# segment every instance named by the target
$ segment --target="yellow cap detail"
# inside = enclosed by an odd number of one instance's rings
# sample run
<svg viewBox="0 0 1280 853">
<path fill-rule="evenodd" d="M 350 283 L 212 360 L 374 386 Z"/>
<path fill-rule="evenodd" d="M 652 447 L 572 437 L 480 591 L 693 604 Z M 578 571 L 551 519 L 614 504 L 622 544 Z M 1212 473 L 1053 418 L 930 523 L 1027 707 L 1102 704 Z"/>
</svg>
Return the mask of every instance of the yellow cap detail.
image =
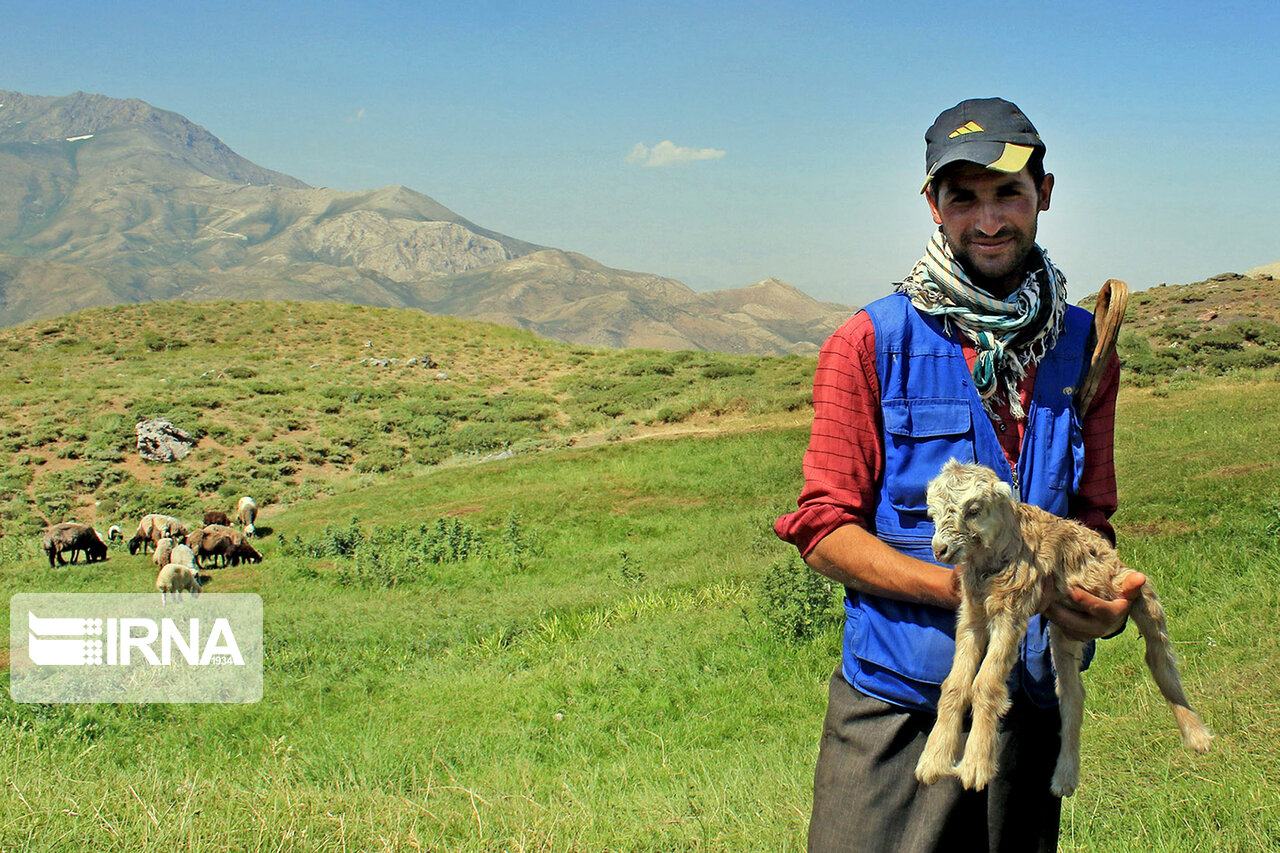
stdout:
<svg viewBox="0 0 1280 853">
<path fill-rule="evenodd" d="M 990 169 L 1011 173 L 1020 172 L 1026 165 L 1034 151 L 1033 147 L 1005 143 L 1003 152 L 999 158 L 986 167 Z"/>
<path fill-rule="evenodd" d="M 949 134 L 949 138 L 953 138 L 975 132 L 982 132 L 984 129 L 974 121 L 970 121 Z"/>
</svg>

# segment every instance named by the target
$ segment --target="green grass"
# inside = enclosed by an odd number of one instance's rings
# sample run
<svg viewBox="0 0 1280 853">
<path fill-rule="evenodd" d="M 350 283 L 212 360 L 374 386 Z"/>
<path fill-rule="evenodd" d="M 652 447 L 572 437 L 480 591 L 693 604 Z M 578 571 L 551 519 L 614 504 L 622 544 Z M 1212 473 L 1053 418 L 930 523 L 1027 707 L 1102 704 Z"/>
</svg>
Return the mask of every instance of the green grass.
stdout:
<svg viewBox="0 0 1280 853">
<path fill-rule="evenodd" d="M 47 524 L 70 520 L 103 525 L 155 511 L 198 518 L 206 507 L 229 508 L 240 494 L 251 493 L 261 504 L 284 503 L 415 474 L 427 468 L 503 453 L 524 453 L 602 438 L 610 440 L 731 415 L 749 417 L 799 411 L 808 405 L 812 362 L 798 357 L 776 358 L 572 347 L 509 328 L 406 311 L 331 304 L 168 302 L 89 310 L 68 317 L 0 331 L 6 367 L 0 374 L 0 533 L 32 533 Z M 189 458 L 164 468 L 136 464 L 134 426 L 141 418 L 164 417 L 201 440 Z"/>
<path fill-rule="evenodd" d="M 752 376 L 698 376 L 687 399 L 716 394 L 715 383 L 752 380 L 761 392 L 699 422 L 722 433 L 551 449 L 482 464 L 426 465 L 406 473 L 360 474 L 318 467 L 315 493 L 272 508 L 262 564 L 221 570 L 209 592 L 258 592 L 264 599 L 266 664 L 263 701 L 251 706 L 0 704 L 0 850 L 801 851 L 827 680 L 839 657 L 839 622 L 819 616 L 809 639 L 787 630 L 784 584 L 791 554 L 767 530 L 773 516 L 794 504 L 807 429 L 751 420 L 754 405 L 785 413 L 793 380 L 813 366 L 760 359 Z M 1262 375 L 1256 382 L 1215 380 L 1122 392 L 1117 440 L 1122 509 L 1115 519 L 1123 558 L 1152 577 L 1165 603 L 1189 695 L 1218 737 L 1205 757 L 1181 749 L 1171 715 L 1145 672 L 1135 631 L 1103 643 L 1088 675 L 1081 789 L 1064 806 L 1064 851 L 1280 851 L 1280 555 L 1274 545 L 1280 529 L 1280 384 Z M 723 356 L 555 350 L 565 371 L 526 402 L 584 419 L 590 385 L 702 373 Z M 115 549 L 107 563 L 47 570 L 31 536 L 0 536 L 0 592 L 149 592 L 155 567 Z M 254 421 L 248 396 L 213 410 L 234 430 L 260 431 L 285 413 Z M 429 550 L 438 522 L 475 534 L 469 556 Z M 384 574 L 359 575 L 357 540 L 379 546 Z M 268 360 L 249 360 L 260 382 L 283 386 L 293 382 Z M 380 404 L 361 401 L 327 424 L 336 430 Z M 163 354 L 183 356 L 206 345 L 195 339 Z M 179 501 L 195 494 L 190 483 L 166 486 Z M 88 439 L 101 424 L 86 401 Z M 29 404 L 50 407 L 33 389 Z M 649 399 L 635 387 L 623 399 Z"/>
</svg>

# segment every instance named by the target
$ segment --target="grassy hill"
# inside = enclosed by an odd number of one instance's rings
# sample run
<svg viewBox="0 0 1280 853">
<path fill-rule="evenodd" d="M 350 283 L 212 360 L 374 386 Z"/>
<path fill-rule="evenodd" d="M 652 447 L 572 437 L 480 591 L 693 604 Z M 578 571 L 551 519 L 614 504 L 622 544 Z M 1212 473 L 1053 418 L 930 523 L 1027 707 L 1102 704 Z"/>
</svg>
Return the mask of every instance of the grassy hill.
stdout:
<svg viewBox="0 0 1280 853">
<path fill-rule="evenodd" d="M 1280 363 L 1280 284 L 1269 276 L 1254 278 L 1228 273 L 1198 283 L 1154 287 L 1132 295 L 1118 346 L 1129 383 L 1146 384 L 1178 374 L 1221 375 L 1241 369 L 1264 368 Z M 1081 303 L 1092 310 L 1093 298 Z"/>
<path fill-rule="evenodd" d="M 239 494 L 253 494 L 261 505 L 283 504 L 412 474 L 428 467 L 691 426 L 730 413 L 747 419 L 806 408 L 813 362 L 798 357 L 766 358 L 688 352 L 624 351 L 575 347 L 503 327 L 406 311 L 316 303 L 187 303 L 177 302 L 99 309 L 0 331 L 0 348 L 8 368 L 0 374 L 0 532 L 30 532 L 46 523 L 72 519 L 109 526 L 154 510 L 195 518 L 204 507 L 231 507 Z M 200 439 L 193 454 L 177 464 L 159 465 L 139 461 L 134 426 L 142 418 L 162 416 Z"/>
<path fill-rule="evenodd" d="M 0 705 L 0 850 L 115 850 L 782 851 L 802 849 L 826 683 L 840 653 L 838 598 L 772 537 L 767 525 L 798 493 L 811 360 L 574 349 L 503 329 L 397 312 L 323 305 L 150 306 L 90 312 L 5 333 L 6 446 L 12 478 L 31 470 L 8 504 L 33 491 L 48 508 L 59 471 L 105 470 L 98 488 L 67 492 L 72 510 L 117 519 L 159 495 L 180 511 L 228 500 L 243 487 L 271 494 L 262 564 L 218 570 L 209 592 L 253 592 L 263 596 L 266 656 L 264 699 L 253 705 Z M 1218 736 L 1207 757 L 1181 750 L 1170 713 L 1145 672 L 1135 631 L 1103 643 L 1088 676 L 1081 791 L 1064 805 L 1062 851 L 1229 851 L 1280 850 L 1280 599 L 1275 538 L 1280 529 L 1280 376 L 1274 368 L 1125 387 L 1118 408 L 1117 454 L 1122 508 L 1115 519 L 1122 557 L 1154 579 L 1169 617 L 1189 696 Z M 106 563 L 48 569 L 20 512 L 0 541 L 0 592 L 149 592 L 156 568 L 116 547 Z M 135 414 L 166 412 L 205 437 L 192 458 L 170 466 L 143 468 L 121 444 Z M 377 425 L 396 404 L 444 405 L 428 393 L 443 390 L 459 411 L 541 405 L 541 419 L 446 418 L 445 445 Z M 472 425 L 529 424 L 510 446 L 546 448 L 473 465 L 500 445 L 453 444 Z M 300 447 L 323 435 L 350 457 L 263 461 L 259 451 L 287 441 Z M 398 464 L 384 472 L 358 464 L 393 450 Z M 413 461 L 413 452 L 436 447 L 442 462 Z M 440 366 L 423 370 L 404 361 L 429 354 Z M 332 438 L 348 428 L 363 437 L 349 446 Z"/>
</svg>

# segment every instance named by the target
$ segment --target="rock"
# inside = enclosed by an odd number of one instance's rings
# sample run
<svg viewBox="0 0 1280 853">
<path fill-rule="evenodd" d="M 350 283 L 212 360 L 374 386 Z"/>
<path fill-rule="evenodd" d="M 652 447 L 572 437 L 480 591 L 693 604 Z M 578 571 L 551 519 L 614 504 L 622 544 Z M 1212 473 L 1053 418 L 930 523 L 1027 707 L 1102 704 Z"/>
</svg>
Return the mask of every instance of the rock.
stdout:
<svg viewBox="0 0 1280 853">
<path fill-rule="evenodd" d="M 144 461 L 166 463 L 180 460 L 189 454 L 196 441 L 191 435 L 164 419 L 154 419 L 139 422 L 136 426 L 138 452 Z"/>
</svg>

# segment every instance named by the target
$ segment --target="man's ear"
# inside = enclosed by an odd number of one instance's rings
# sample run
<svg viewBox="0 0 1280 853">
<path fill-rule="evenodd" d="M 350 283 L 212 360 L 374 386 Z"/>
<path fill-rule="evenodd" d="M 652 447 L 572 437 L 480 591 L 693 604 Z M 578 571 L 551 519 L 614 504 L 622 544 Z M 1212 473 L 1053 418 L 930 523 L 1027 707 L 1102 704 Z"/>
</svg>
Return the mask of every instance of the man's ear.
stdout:
<svg viewBox="0 0 1280 853">
<path fill-rule="evenodd" d="M 1050 200 L 1054 182 L 1054 176 L 1050 173 L 1046 173 L 1042 182 L 1039 193 L 1039 211 L 1047 211 L 1050 207 Z"/>
<path fill-rule="evenodd" d="M 942 221 L 935 194 L 935 189 L 937 182 L 936 176 L 935 178 L 926 189 L 925 195 L 931 211 L 933 219 L 936 225 L 941 225 Z"/>
</svg>

